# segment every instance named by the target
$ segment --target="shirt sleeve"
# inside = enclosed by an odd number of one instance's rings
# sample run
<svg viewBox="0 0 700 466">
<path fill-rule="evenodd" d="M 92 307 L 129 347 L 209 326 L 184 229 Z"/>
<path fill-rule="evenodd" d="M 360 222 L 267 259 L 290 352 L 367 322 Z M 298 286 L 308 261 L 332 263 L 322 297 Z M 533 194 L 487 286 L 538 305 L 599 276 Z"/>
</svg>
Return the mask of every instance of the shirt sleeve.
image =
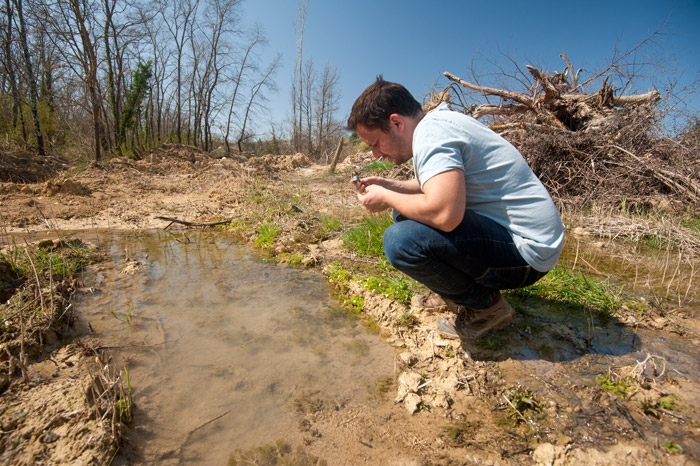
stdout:
<svg viewBox="0 0 700 466">
<path fill-rule="evenodd" d="M 465 156 L 468 152 L 468 148 L 464 139 L 464 135 L 457 135 L 457 129 L 449 121 L 438 122 L 432 119 L 418 125 L 414 133 L 413 144 L 414 169 L 422 190 L 424 182 L 441 173 L 455 169 L 465 170 Z"/>
</svg>

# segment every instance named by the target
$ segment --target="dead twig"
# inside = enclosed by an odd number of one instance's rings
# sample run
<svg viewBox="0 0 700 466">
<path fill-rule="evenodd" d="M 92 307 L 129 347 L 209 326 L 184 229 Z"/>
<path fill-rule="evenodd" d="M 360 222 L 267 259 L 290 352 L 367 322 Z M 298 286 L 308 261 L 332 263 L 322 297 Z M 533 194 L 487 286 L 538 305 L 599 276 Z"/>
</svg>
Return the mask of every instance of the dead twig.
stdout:
<svg viewBox="0 0 700 466">
<path fill-rule="evenodd" d="M 515 406 L 508 398 L 504 393 L 503 398 L 506 402 L 513 410 L 517 416 L 527 424 L 533 424 L 533 422 L 532 421 L 527 419 Z"/>
<path fill-rule="evenodd" d="M 167 226 L 163 228 L 164 230 L 169 228 L 173 223 L 176 223 L 192 227 L 208 227 L 226 224 L 232 223 L 233 219 L 228 219 L 219 221 L 209 222 L 192 222 L 181 220 L 174 218 L 161 216 L 157 216 L 156 219 L 164 220 L 170 222 Z"/>
<path fill-rule="evenodd" d="M 178 456 L 182 456 L 182 451 L 189 442 L 191 438 L 194 433 L 212 423 L 225 416 L 231 412 L 231 410 L 228 410 L 223 413 L 201 424 L 188 432 L 184 440 L 180 446 L 176 449 Z"/>
<path fill-rule="evenodd" d="M 44 303 L 43 296 L 39 279 L 38 274 L 33 261 L 28 251 L 29 245 L 25 243 L 26 247 L 24 251 L 28 259 L 34 274 L 35 282 L 36 280 L 37 291 L 39 295 L 41 304 L 42 312 L 45 312 L 45 307 Z"/>
</svg>

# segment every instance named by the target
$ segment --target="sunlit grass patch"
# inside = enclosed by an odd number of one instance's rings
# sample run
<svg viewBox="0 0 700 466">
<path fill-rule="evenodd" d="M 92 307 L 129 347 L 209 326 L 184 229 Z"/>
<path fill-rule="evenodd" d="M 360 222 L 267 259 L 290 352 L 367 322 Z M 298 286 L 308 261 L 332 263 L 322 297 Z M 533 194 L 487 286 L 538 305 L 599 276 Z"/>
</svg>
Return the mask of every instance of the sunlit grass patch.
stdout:
<svg viewBox="0 0 700 466">
<path fill-rule="evenodd" d="M 393 219 L 387 215 L 373 215 L 362 218 L 362 223 L 352 228 L 343 235 L 343 239 L 345 247 L 361 256 L 380 257 L 384 257 L 383 240 L 383 232 L 393 223 Z"/>
<path fill-rule="evenodd" d="M 700 235 L 700 216 L 688 215 L 682 219 L 681 224 L 684 228 L 691 230 Z"/>
<path fill-rule="evenodd" d="M 79 241 L 52 241 L 48 240 L 35 245 L 10 248 L 0 255 L 0 319 L 3 324 L 0 340 L 11 352 L 13 357 L 22 349 L 28 352 L 32 348 L 42 346 L 47 334 L 62 335 L 73 320 L 73 312 L 69 300 L 75 291 L 76 277 L 84 266 L 98 258 L 97 253 L 86 245 Z M 9 363 L 6 359 L 0 362 L 0 369 L 6 371 Z"/>
<path fill-rule="evenodd" d="M 30 278 L 37 276 L 47 278 L 61 279 L 73 276 L 95 257 L 95 252 L 82 246 L 81 242 L 59 242 L 55 245 L 50 241 L 36 246 L 13 248 L 0 255 L 0 261 L 7 265 L 19 276 Z"/>
<path fill-rule="evenodd" d="M 332 232 L 339 231 L 342 227 L 342 222 L 338 218 L 327 215 L 323 214 L 325 215 L 321 215 L 319 222 L 320 229 L 323 234 L 327 234 Z"/>
<path fill-rule="evenodd" d="M 642 301 L 632 299 L 625 290 L 623 286 L 613 284 L 608 280 L 600 280 L 589 277 L 581 273 L 574 273 L 563 266 L 557 266 L 535 284 L 523 289 L 512 291 L 513 295 L 526 298 L 537 298 L 556 301 L 569 306 L 592 310 L 607 314 L 613 314 L 624 306 L 641 311 L 645 311 L 646 305 Z"/>
<path fill-rule="evenodd" d="M 596 382 L 600 387 L 609 392 L 620 397 L 622 399 L 626 399 L 637 390 L 636 385 L 633 379 L 629 377 L 623 377 L 618 375 L 611 371 L 610 371 L 597 377 Z"/>
<path fill-rule="evenodd" d="M 380 159 L 372 162 L 365 166 L 363 171 L 367 173 L 374 174 L 378 174 L 383 173 L 392 169 L 395 165 L 394 163 L 385 159 Z"/>
<path fill-rule="evenodd" d="M 683 449 L 681 445 L 676 442 L 670 440 L 666 440 L 662 445 L 663 448 L 670 453 L 674 454 L 678 454 L 683 452 Z"/>
<path fill-rule="evenodd" d="M 264 223 L 257 226 L 256 232 L 258 235 L 255 240 L 256 244 L 260 246 L 271 245 L 277 237 L 278 237 L 280 233 L 280 229 L 277 225 L 268 223 Z"/>
<path fill-rule="evenodd" d="M 395 327 L 402 327 L 410 330 L 416 327 L 420 324 L 420 319 L 416 316 L 409 312 L 405 312 L 395 320 Z"/>
<path fill-rule="evenodd" d="M 371 275 L 360 280 L 363 287 L 376 293 L 382 294 L 389 299 L 397 301 L 406 304 L 410 303 L 411 298 L 414 293 L 412 289 L 413 284 L 406 278 L 402 275 L 392 276 L 379 276 Z"/>
<path fill-rule="evenodd" d="M 645 415 L 652 416 L 655 418 L 660 419 L 663 412 L 673 411 L 679 408 L 678 404 L 673 396 L 664 396 L 655 401 L 646 397 L 638 403 L 641 410 Z"/>
<path fill-rule="evenodd" d="M 520 388 L 507 391 L 504 395 L 504 399 L 507 405 L 507 415 L 510 420 L 517 424 L 523 422 L 531 423 L 536 420 L 540 420 L 544 415 L 543 411 L 544 403 L 538 399 L 535 395 L 528 390 Z"/>
</svg>

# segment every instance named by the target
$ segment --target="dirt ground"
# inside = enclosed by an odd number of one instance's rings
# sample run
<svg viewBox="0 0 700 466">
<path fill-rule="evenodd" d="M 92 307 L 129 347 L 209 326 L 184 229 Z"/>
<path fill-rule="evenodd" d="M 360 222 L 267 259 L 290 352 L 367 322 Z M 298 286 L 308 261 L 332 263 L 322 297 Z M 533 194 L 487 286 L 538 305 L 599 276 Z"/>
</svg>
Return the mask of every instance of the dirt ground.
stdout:
<svg viewBox="0 0 700 466">
<path fill-rule="evenodd" d="M 700 390 L 698 361 L 700 342 L 695 321 L 679 322 L 690 330 L 681 335 L 645 326 L 643 322 L 621 318 L 612 324 L 570 319 L 555 312 L 541 315 L 519 308 L 517 326 L 480 346 L 441 339 L 432 326 L 443 314 L 414 309 L 353 283 L 339 294 L 364 298 L 363 313 L 377 323 L 386 341 L 396 349 L 395 377 L 368 406 L 341 406 L 322 400 L 298 399 L 299 431 L 290 434 L 291 453 L 280 447 L 275 455 L 293 458 L 292 464 L 385 464 L 389 465 L 566 464 L 700 464 Z M 119 159 L 66 168 L 66 164 L 34 164 L 32 174 L 18 165 L 14 178 L 11 158 L 4 156 L 0 186 L 0 225 L 3 244 L 20 238 L 41 239 L 62 232 L 96 228 L 141 229 L 175 227 L 168 218 L 192 222 L 233 221 L 235 233 L 254 240 L 253 218 L 262 205 L 277 220 L 282 232 L 271 247 L 274 254 L 298 254 L 305 265 L 323 270 L 336 259 L 363 261 L 344 250 L 338 236 L 306 234 L 326 214 L 351 224 L 364 215 L 348 182 L 352 172 L 368 161 L 361 156 L 348 157 L 331 176 L 325 167 L 311 164 L 305 155 L 217 158 L 191 147 L 165 144 L 138 161 Z M 75 341 L 64 341 L 31 360 L 28 385 L 15 375 L 3 383 L 0 413 L 4 449 L 0 454 L 10 464 L 107 464 L 113 453 L 92 430 L 91 420 L 82 417 L 85 380 L 89 379 L 88 363 L 94 362 Z M 671 337 L 695 365 L 691 374 L 658 357 L 615 365 L 590 343 L 591 325 L 634 346 L 641 328 L 648 341 Z M 632 395 L 622 398 L 602 389 L 596 378 L 607 373 L 611 378 L 627 376 L 638 382 Z M 418 318 L 418 325 L 403 327 L 395 322 L 408 313 Z M 238 452 L 239 460 L 262 453 Z M 28 413 L 40 413 L 30 425 Z"/>
</svg>

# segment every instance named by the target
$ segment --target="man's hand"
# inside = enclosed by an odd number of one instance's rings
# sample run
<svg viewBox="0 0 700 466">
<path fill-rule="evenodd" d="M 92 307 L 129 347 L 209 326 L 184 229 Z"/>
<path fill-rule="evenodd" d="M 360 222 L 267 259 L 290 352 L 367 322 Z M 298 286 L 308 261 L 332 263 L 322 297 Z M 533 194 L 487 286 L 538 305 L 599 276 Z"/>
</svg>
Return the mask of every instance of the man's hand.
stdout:
<svg viewBox="0 0 700 466">
<path fill-rule="evenodd" d="M 390 180 L 380 177 L 374 176 L 370 176 L 372 177 L 359 178 L 352 181 L 359 193 L 364 194 L 368 186 L 372 185 L 376 185 L 386 187 L 390 184 Z"/>
<path fill-rule="evenodd" d="M 361 204 L 370 212 L 378 212 L 392 207 L 384 201 L 385 195 L 388 191 L 387 189 L 377 184 L 369 184 L 364 187 L 364 191 L 361 191 L 356 195 Z"/>
<path fill-rule="evenodd" d="M 464 177 L 462 170 L 454 169 L 436 175 L 425 182 L 422 192 L 417 180 L 400 181 L 376 177 L 363 178 L 354 183 L 358 191 L 358 200 L 369 212 L 376 212 L 390 208 L 394 208 L 408 218 L 415 220 L 443 231 L 450 231 L 457 227 L 463 218 L 466 201 Z"/>
</svg>

